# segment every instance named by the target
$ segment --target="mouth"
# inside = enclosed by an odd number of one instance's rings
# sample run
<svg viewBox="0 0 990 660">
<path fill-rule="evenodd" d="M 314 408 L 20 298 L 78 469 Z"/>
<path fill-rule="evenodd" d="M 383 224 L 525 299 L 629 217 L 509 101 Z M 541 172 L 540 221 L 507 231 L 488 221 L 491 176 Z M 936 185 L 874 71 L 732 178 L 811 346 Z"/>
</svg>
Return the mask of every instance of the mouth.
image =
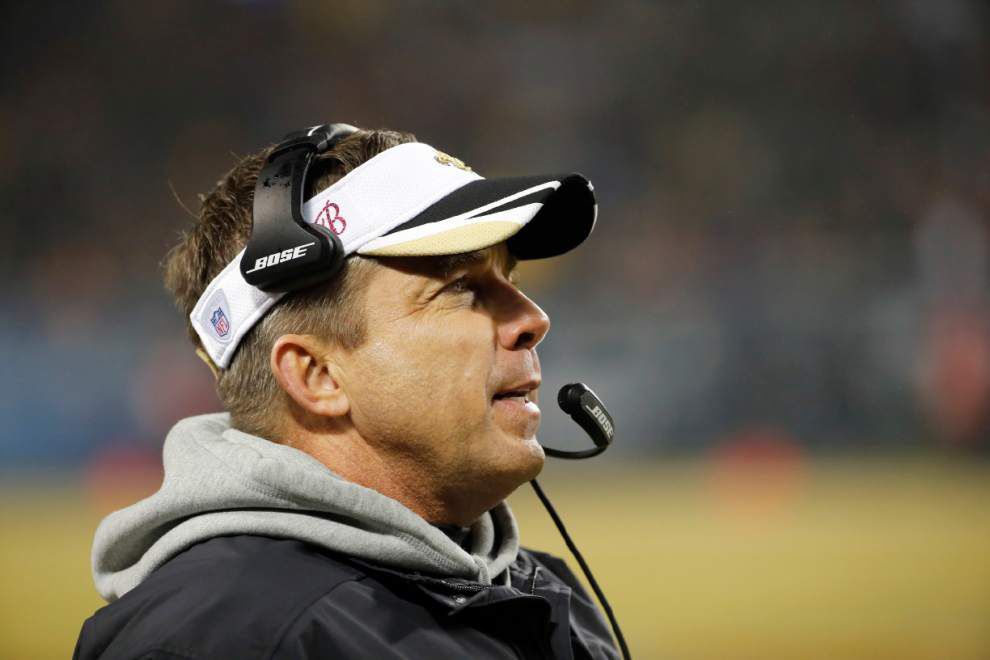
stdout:
<svg viewBox="0 0 990 660">
<path fill-rule="evenodd" d="M 522 383 L 511 385 L 500 391 L 494 395 L 493 400 L 497 401 L 502 400 L 513 400 L 522 403 L 530 402 L 534 404 L 535 393 L 540 385 L 541 381 L 536 379 L 532 379 Z"/>
<path fill-rule="evenodd" d="M 539 418 L 540 410 L 535 401 L 537 389 L 541 382 L 535 379 L 519 384 L 511 385 L 497 393 L 493 397 L 493 404 L 496 408 L 501 409 L 509 414 L 523 418 L 530 417 Z"/>
<path fill-rule="evenodd" d="M 528 391 L 517 390 L 519 391 L 513 391 L 496 394 L 492 399 L 496 401 L 503 400 L 515 400 L 524 403 L 530 401 L 530 400 Z"/>
</svg>

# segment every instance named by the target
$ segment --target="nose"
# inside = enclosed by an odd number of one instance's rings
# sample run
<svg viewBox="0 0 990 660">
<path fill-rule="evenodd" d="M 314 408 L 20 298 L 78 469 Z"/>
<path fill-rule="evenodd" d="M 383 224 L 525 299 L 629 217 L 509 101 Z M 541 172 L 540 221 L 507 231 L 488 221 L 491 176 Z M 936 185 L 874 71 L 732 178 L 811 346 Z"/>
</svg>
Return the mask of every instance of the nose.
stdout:
<svg viewBox="0 0 990 660">
<path fill-rule="evenodd" d="M 549 331 L 550 325 L 550 320 L 547 314 L 533 301 L 516 288 L 512 297 L 512 301 L 507 304 L 498 332 L 501 345 L 510 350 L 527 349 L 535 348 L 543 339 Z"/>
</svg>

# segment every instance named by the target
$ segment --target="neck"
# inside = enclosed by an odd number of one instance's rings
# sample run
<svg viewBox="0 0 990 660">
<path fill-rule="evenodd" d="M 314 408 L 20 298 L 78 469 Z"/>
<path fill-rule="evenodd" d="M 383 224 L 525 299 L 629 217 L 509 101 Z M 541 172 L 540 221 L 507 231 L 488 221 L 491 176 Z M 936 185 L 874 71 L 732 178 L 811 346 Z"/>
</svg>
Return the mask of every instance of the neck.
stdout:
<svg viewBox="0 0 990 660">
<path fill-rule="evenodd" d="M 399 502 L 431 524 L 464 527 L 468 527 L 484 513 L 496 505 L 499 500 L 489 502 L 467 484 L 445 484 L 445 488 L 439 488 L 434 474 L 424 468 L 421 461 L 407 455 L 390 455 L 374 449 L 353 428 L 339 433 L 314 433 L 300 428 L 285 435 L 287 444 L 314 457 L 341 478 L 376 491 Z"/>
</svg>

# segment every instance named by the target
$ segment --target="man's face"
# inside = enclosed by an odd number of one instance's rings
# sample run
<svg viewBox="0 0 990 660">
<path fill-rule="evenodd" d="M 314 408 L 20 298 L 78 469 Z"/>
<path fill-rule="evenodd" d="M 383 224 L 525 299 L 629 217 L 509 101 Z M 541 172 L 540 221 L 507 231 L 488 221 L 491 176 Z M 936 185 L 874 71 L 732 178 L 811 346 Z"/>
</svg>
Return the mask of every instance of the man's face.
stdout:
<svg viewBox="0 0 990 660">
<path fill-rule="evenodd" d="M 450 259 L 435 257 L 386 259 L 369 282 L 365 297 L 368 339 L 364 345 L 341 358 L 343 386 L 351 405 L 351 421 L 358 432 L 417 493 L 426 494 L 451 512 L 488 509 L 541 471 L 545 456 L 536 438 L 541 415 L 536 403 L 541 371 L 535 348 L 550 328 L 547 315 L 518 289 L 510 278 L 514 262 L 503 244 L 472 254 L 481 258 L 450 266 Z M 511 390 L 527 390 L 523 396 L 504 396 Z"/>
</svg>

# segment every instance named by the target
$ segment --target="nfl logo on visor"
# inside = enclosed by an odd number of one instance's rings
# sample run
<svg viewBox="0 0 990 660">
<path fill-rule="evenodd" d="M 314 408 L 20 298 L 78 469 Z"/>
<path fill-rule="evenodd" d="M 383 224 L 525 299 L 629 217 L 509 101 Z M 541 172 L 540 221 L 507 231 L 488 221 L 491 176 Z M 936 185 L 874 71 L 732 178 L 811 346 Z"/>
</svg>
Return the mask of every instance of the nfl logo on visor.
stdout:
<svg viewBox="0 0 990 660">
<path fill-rule="evenodd" d="M 215 331 L 219 337 L 226 337 L 230 329 L 229 321 L 221 308 L 218 307 L 211 316 L 211 323 Z"/>
<path fill-rule="evenodd" d="M 223 289 L 217 289 L 210 297 L 203 309 L 199 318 L 200 325 L 209 332 L 213 340 L 225 344 L 231 341 L 236 331 L 235 321 L 236 317 L 231 315 L 230 307 Z"/>
</svg>

